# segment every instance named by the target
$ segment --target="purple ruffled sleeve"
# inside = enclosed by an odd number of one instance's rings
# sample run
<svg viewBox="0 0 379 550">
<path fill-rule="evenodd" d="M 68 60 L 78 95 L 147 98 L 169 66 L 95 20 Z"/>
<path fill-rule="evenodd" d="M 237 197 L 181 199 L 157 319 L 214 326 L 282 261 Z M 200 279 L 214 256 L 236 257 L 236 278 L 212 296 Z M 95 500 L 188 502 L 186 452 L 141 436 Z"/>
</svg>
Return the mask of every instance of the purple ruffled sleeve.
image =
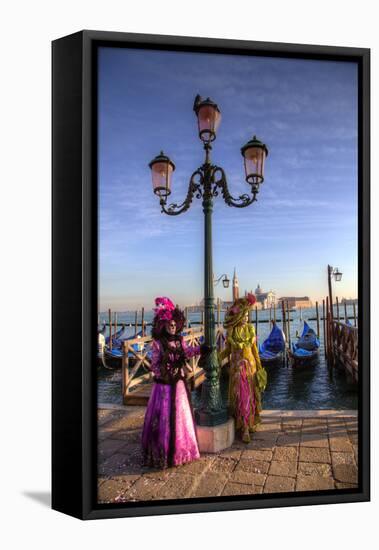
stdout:
<svg viewBox="0 0 379 550">
<path fill-rule="evenodd" d="M 184 352 L 187 359 L 189 359 L 200 354 L 200 345 L 192 347 L 188 345 L 186 341 L 182 338 L 182 347 Z"/>
<path fill-rule="evenodd" d="M 160 366 L 161 368 L 161 364 L 162 354 L 161 347 L 158 341 L 154 340 L 153 341 L 151 347 L 151 369 L 155 377 L 159 377 L 161 373 Z"/>
</svg>

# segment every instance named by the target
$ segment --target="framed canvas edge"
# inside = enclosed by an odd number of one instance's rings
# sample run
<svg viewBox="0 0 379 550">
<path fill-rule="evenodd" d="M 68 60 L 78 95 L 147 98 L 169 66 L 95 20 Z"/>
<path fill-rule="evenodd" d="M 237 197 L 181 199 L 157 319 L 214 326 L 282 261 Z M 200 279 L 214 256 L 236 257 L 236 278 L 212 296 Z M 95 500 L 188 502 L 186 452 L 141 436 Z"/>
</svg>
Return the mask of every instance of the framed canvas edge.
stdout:
<svg viewBox="0 0 379 550">
<path fill-rule="evenodd" d="M 370 378 L 369 374 L 370 362 L 369 335 L 370 317 L 369 313 L 370 291 L 369 245 L 370 241 L 369 203 L 370 189 L 370 50 L 365 48 L 354 48 L 242 41 L 238 40 L 164 36 L 94 31 L 82 31 L 72 36 L 80 36 L 82 41 L 82 177 L 80 183 L 82 187 L 82 237 L 83 249 L 81 278 L 82 284 L 82 339 L 81 344 L 82 370 L 78 382 L 82 386 L 81 415 L 80 419 L 82 442 L 80 461 L 82 472 L 82 486 L 81 513 L 59 510 L 84 519 L 91 519 L 232 510 L 366 501 L 370 500 Z M 283 56 L 353 59 L 359 62 L 361 67 L 361 86 L 362 110 L 360 121 L 360 157 L 362 162 L 359 181 L 360 193 L 360 235 L 359 239 L 360 271 L 360 298 L 362 305 L 361 330 L 359 336 L 366 344 L 360 347 L 360 357 L 363 379 L 361 386 L 361 398 L 364 394 L 367 400 L 360 399 L 359 432 L 359 447 L 362 477 L 361 482 L 362 491 L 352 493 L 335 491 L 330 494 L 294 494 L 286 497 L 279 494 L 259 500 L 228 500 L 196 503 L 179 501 L 173 504 L 167 504 L 162 501 L 153 504 L 146 502 L 143 507 L 135 506 L 124 507 L 120 505 L 101 507 L 95 503 L 96 496 L 94 486 L 95 470 L 94 462 L 96 445 L 96 409 L 94 405 L 94 391 L 95 377 L 90 370 L 94 329 L 94 310 L 97 303 L 97 290 L 93 280 L 93 269 L 97 261 L 97 240 L 94 231 L 94 214 L 97 203 L 95 188 L 96 174 L 94 168 L 96 138 L 93 126 L 95 105 L 93 99 L 93 73 L 94 65 L 93 48 L 104 42 L 116 42 L 121 46 L 140 45 L 140 47 L 193 48 L 232 50 L 236 53 L 241 49 L 247 50 L 249 56 L 253 51 L 277 55 L 278 49 Z"/>
</svg>

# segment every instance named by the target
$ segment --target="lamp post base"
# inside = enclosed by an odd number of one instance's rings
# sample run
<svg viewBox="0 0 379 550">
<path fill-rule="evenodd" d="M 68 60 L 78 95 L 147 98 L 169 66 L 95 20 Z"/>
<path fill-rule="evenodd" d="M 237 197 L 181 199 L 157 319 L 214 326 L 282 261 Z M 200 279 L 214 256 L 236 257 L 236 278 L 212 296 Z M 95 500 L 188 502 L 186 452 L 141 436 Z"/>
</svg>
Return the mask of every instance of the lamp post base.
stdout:
<svg viewBox="0 0 379 550">
<path fill-rule="evenodd" d="M 194 411 L 195 420 L 196 424 L 200 426 L 213 427 L 227 422 L 229 418 L 226 408 L 221 408 L 217 410 L 212 410 L 210 411 L 199 408 Z"/>
<path fill-rule="evenodd" d="M 235 426 L 233 417 L 226 422 L 215 426 L 201 426 L 197 425 L 196 429 L 199 447 L 200 452 L 217 453 L 232 446 L 235 436 Z"/>
</svg>

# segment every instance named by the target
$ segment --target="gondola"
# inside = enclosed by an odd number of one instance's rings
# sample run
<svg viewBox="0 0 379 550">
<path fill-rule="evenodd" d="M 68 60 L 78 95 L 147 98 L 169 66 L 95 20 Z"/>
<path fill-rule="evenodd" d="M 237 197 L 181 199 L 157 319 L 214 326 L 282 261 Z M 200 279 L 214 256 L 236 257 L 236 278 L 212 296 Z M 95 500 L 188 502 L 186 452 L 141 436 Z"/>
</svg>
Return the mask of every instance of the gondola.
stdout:
<svg viewBox="0 0 379 550">
<path fill-rule="evenodd" d="M 113 335 L 112 336 L 112 347 L 120 347 L 121 345 L 121 337 L 123 334 L 126 328 L 126 324 L 122 324 L 121 329 L 120 329 Z M 109 345 L 110 337 L 111 336 L 107 336 L 105 340 L 106 345 Z"/>
<path fill-rule="evenodd" d="M 274 365 L 278 365 L 284 362 L 285 354 L 285 336 L 283 332 L 279 326 L 274 322 L 272 329 L 268 337 L 259 346 L 259 354 L 261 361 L 264 366 Z"/>
<path fill-rule="evenodd" d="M 100 362 L 101 366 L 102 366 L 108 369 L 115 370 L 122 368 L 122 363 L 123 353 L 122 348 L 124 340 L 131 340 L 142 336 L 142 330 L 135 334 L 126 338 L 112 338 L 112 349 L 109 349 L 109 346 L 105 346 L 103 350 L 103 355 Z M 136 342 L 132 346 L 135 351 L 140 351 L 144 348 L 144 344 L 142 341 L 140 344 Z M 132 365 L 136 356 L 131 352 L 129 352 L 129 364 Z M 122 335 L 123 330 L 118 332 Z"/>
<path fill-rule="evenodd" d="M 103 323 L 103 324 L 102 328 L 99 329 L 98 327 L 98 334 L 103 334 L 104 336 L 106 329 L 106 323 Z"/>
<path fill-rule="evenodd" d="M 289 351 L 289 357 L 293 366 L 313 366 L 319 362 L 319 352 L 320 342 L 314 330 L 310 327 L 306 321 L 304 321 L 304 326 L 303 331 L 297 342 L 292 344 L 292 350 Z"/>
</svg>

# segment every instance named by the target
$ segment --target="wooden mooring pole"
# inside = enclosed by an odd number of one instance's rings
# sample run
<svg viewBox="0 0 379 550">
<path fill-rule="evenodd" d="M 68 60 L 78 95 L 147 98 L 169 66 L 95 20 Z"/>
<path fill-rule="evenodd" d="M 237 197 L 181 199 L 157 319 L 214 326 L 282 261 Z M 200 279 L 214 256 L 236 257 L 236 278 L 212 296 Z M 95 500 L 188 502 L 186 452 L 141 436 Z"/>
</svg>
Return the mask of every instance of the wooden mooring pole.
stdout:
<svg viewBox="0 0 379 550">
<path fill-rule="evenodd" d="M 348 319 L 347 310 L 346 299 L 344 302 L 344 309 L 345 323 L 347 323 Z"/>
<path fill-rule="evenodd" d="M 357 325 L 357 320 L 356 309 L 356 305 L 354 301 L 353 304 L 353 308 L 354 324 L 355 328 Z"/>
<path fill-rule="evenodd" d="M 135 320 L 134 324 L 135 330 L 135 335 L 137 334 L 138 326 L 138 312 L 136 309 L 135 314 Z"/>
<path fill-rule="evenodd" d="M 288 333 L 288 339 L 289 347 L 291 346 L 291 342 L 290 323 L 290 317 L 289 306 L 288 299 L 286 303 L 287 307 L 287 315 Z"/>
<path fill-rule="evenodd" d="M 338 296 L 336 296 L 336 301 L 337 315 L 337 319 L 338 323 L 340 321 L 339 308 L 339 300 Z"/>
<path fill-rule="evenodd" d="M 285 306 L 284 300 L 281 301 L 282 309 L 282 329 L 285 335 L 286 340 L 288 343 L 287 325 L 286 321 Z"/>
<path fill-rule="evenodd" d="M 142 333 L 142 337 L 146 336 L 145 335 L 145 331 L 144 318 L 144 307 L 142 307 L 141 316 L 141 323 Z"/>
<path fill-rule="evenodd" d="M 316 303 L 316 308 L 317 330 L 317 337 L 320 338 L 320 328 L 319 311 L 319 305 L 317 300 Z"/>
<path fill-rule="evenodd" d="M 323 325 L 323 335 L 324 349 L 324 353 L 325 359 L 327 356 L 327 350 L 326 331 L 326 321 L 325 314 L 326 316 L 325 303 L 325 299 L 323 299 L 323 311 L 322 315 Z"/>
<path fill-rule="evenodd" d="M 256 339 L 258 336 L 258 309 L 256 305 L 255 307 L 255 325 Z"/>
<path fill-rule="evenodd" d="M 220 326 L 221 318 L 221 301 L 219 297 L 217 300 L 217 325 Z"/>
<path fill-rule="evenodd" d="M 108 311 L 109 323 L 109 349 L 112 350 L 112 313 L 110 307 Z"/>
</svg>

